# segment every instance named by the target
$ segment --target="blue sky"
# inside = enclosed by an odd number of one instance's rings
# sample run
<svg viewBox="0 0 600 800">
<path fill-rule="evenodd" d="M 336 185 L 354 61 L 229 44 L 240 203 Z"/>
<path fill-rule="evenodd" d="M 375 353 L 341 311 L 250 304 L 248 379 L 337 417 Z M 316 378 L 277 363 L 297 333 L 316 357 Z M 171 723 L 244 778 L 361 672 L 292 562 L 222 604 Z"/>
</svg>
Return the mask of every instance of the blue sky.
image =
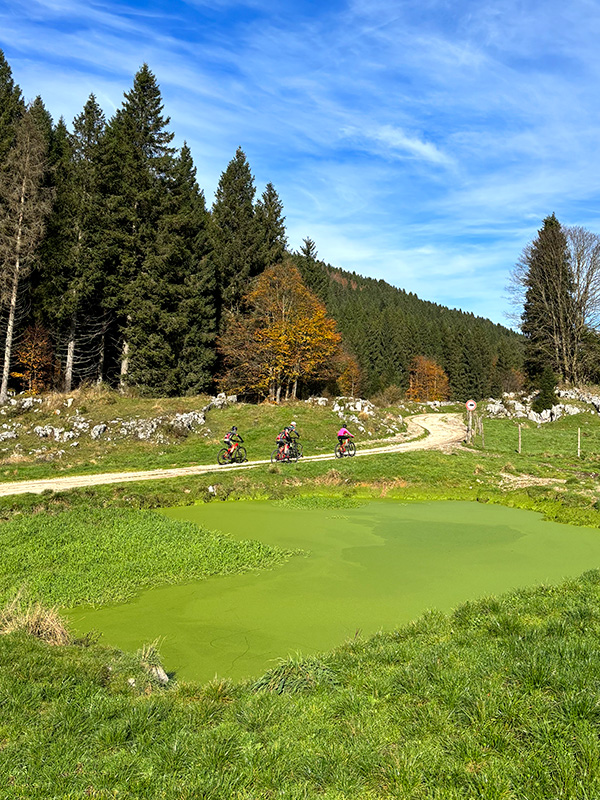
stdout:
<svg viewBox="0 0 600 800">
<path fill-rule="evenodd" d="M 209 0 L 157 0 L 126 2 L 78 2 L 71 0 L 0 0 L 0 44 L 27 99 L 40 93 L 52 115 L 71 122 L 93 91 L 108 116 L 113 115 L 141 63 L 147 62 L 159 81 L 177 144 L 188 141 L 197 166 L 199 182 L 210 204 L 221 173 L 241 144 L 253 169 L 259 194 L 271 180 L 284 203 L 289 240 L 295 250 L 308 235 L 316 242 L 320 257 L 334 265 L 385 280 L 427 299 L 506 323 L 508 275 L 524 246 L 535 236 L 544 216 L 554 211 L 562 222 L 600 232 L 600 47 L 600 4 L 595 0 L 396 0 L 294 0 Z"/>
</svg>

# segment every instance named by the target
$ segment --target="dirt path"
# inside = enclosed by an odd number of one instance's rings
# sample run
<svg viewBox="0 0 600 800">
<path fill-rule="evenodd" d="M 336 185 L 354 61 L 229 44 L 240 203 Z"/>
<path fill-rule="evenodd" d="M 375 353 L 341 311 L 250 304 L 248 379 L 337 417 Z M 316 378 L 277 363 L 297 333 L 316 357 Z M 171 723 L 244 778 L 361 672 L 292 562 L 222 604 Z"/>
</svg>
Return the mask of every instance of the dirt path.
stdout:
<svg viewBox="0 0 600 800">
<path fill-rule="evenodd" d="M 74 488 L 97 485 L 173 478 L 236 470 L 250 469 L 270 463 L 270 460 L 248 461 L 241 465 L 202 465 L 145 471 L 105 473 L 35 480 L 28 480 L 0 483 L 0 496 L 4 496 L 28 493 L 41 493 L 47 490 L 62 491 Z M 423 414 L 408 419 L 408 435 L 413 437 L 410 441 L 393 442 L 384 445 L 364 448 L 360 444 L 355 457 L 386 453 L 399 453 L 418 450 L 445 449 L 456 445 L 465 438 L 465 428 L 460 414 Z M 305 457 L 302 461 L 319 461 L 336 460 L 332 453 Z M 424 430 L 429 434 L 425 437 L 418 439 L 414 438 L 422 435 Z"/>
</svg>

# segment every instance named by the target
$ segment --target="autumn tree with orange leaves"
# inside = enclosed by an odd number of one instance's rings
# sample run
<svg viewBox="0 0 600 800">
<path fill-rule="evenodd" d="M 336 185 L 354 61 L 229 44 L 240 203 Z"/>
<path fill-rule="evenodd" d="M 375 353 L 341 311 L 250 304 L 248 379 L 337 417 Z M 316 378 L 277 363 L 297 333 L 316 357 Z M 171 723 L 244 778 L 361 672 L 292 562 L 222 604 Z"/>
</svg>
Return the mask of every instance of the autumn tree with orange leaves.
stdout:
<svg viewBox="0 0 600 800">
<path fill-rule="evenodd" d="M 340 390 L 343 395 L 355 397 L 360 395 L 363 382 L 363 375 L 357 360 L 355 357 L 343 351 L 340 357 L 340 374 L 337 382 Z"/>
<path fill-rule="evenodd" d="M 433 359 L 429 359 L 423 356 L 417 356 L 413 360 L 410 372 L 409 387 L 406 398 L 422 402 L 448 399 L 450 393 L 448 377 L 444 371 Z"/>
<path fill-rule="evenodd" d="M 37 324 L 27 329 L 16 353 L 16 358 L 19 369 L 11 373 L 11 377 L 19 378 L 24 389 L 33 394 L 37 394 L 48 388 L 51 380 L 53 368 L 53 350 L 48 333 L 41 325 Z"/>
<path fill-rule="evenodd" d="M 219 349 L 223 357 L 225 371 L 219 383 L 222 389 L 242 393 L 255 393 L 279 403 L 282 396 L 296 398 L 300 382 L 334 379 L 340 374 L 339 346 L 341 338 L 332 319 L 328 318 L 325 307 L 304 284 L 298 270 L 288 261 L 267 268 L 256 280 L 252 289 L 244 296 L 241 313 L 231 315 L 219 340 Z"/>
</svg>

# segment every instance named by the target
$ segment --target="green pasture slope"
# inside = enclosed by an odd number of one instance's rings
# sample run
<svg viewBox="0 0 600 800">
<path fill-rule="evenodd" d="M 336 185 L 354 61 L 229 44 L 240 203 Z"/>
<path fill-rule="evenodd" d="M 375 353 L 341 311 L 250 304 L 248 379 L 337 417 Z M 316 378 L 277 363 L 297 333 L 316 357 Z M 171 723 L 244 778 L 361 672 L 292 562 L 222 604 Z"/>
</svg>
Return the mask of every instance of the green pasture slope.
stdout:
<svg viewBox="0 0 600 800">
<path fill-rule="evenodd" d="M 0 637 L 0 796 L 8 798 L 353 798 L 592 798 L 600 796 L 600 657 L 600 575 L 591 573 L 557 587 L 541 587 L 465 605 L 449 616 L 429 615 L 400 630 L 364 641 L 357 638 L 320 657 L 288 659 L 254 684 L 234 685 L 218 679 L 204 686 L 174 682 L 160 687 L 144 665 L 146 654 L 124 654 L 90 639 L 65 646 L 51 646 L 19 630 Z M 599 528 L 600 424 L 596 416 L 582 415 L 539 428 L 532 424 L 522 430 L 522 454 L 516 453 L 517 429 L 512 421 L 485 421 L 485 440 L 451 454 L 421 452 L 321 463 L 269 466 L 241 474 L 235 473 L 0 499 L 0 596 L 6 602 L 20 589 L 22 598 L 66 605 L 120 601 L 149 584 L 188 581 L 210 574 L 269 568 L 292 554 L 249 542 L 240 544 L 148 511 L 159 506 L 252 497 L 395 497 L 403 500 L 456 498 L 509 504 L 543 511 L 549 518 Z M 577 427 L 582 428 L 582 457 L 576 455 Z M 150 451 L 143 442 L 128 464 Z M 308 424 L 294 408 L 293 417 L 307 429 Z M 276 409 L 287 420 L 291 409 Z M 264 413 L 249 406 L 243 413 Z"/>
</svg>

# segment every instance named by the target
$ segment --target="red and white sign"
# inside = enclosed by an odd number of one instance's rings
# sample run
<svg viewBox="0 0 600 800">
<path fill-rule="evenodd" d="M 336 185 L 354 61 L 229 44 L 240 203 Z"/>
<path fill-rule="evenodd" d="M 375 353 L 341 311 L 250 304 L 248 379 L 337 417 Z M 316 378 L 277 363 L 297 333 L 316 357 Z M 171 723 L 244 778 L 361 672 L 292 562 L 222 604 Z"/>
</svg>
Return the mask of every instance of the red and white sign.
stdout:
<svg viewBox="0 0 600 800">
<path fill-rule="evenodd" d="M 465 404 L 466 408 L 470 411 L 474 411 L 477 407 L 476 401 L 472 400 L 468 400 Z"/>
</svg>

